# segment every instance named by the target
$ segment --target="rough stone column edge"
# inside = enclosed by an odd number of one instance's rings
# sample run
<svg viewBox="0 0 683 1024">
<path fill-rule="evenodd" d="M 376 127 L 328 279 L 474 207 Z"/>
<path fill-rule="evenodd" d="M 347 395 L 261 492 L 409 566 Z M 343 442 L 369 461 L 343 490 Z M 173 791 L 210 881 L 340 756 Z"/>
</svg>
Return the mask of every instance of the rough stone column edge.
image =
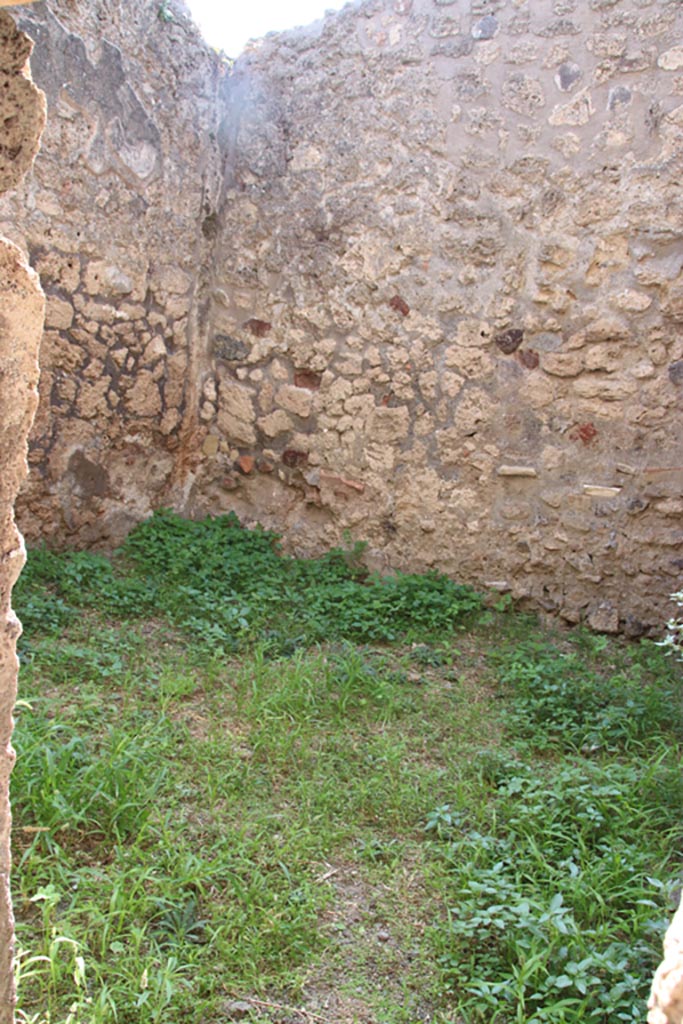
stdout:
<svg viewBox="0 0 683 1024">
<path fill-rule="evenodd" d="M 683 1019 L 683 898 L 666 934 L 664 942 L 664 959 L 656 972 L 648 1005 L 649 1009 L 647 1020 L 648 1024 L 681 1024 Z"/>
<path fill-rule="evenodd" d="M 23 541 L 14 523 L 14 500 L 28 471 L 27 454 L 28 435 L 37 406 L 38 354 L 44 319 L 44 298 L 37 275 L 29 269 L 21 250 L 4 239 L 0 239 L 0 365 L 3 371 L 0 377 L 0 1024 L 13 1024 L 15 1001 L 13 972 L 14 926 L 9 882 L 11 818 L 9 799 L 9 779 L 15 756 L 11 743 L 13 723 L 12 711 L 16 696 L 18 666 L 15 644 L 21 628 L 11 609 L 11 591 L 25 560 Z M 8 12 L 0 11 L 0 51 L 3 70 L 7 73 L 9 87 L 0 101 L 0 122 L 4 115 L 19 122 L 19 143 L 10 165 L 3 165 L 4 187 L 15 187 L 35 157 L 46 118 L 45 97 L 31 82 L 27 59 L 32 47 L 27 37 L 18 31 Z"/>
</svg>

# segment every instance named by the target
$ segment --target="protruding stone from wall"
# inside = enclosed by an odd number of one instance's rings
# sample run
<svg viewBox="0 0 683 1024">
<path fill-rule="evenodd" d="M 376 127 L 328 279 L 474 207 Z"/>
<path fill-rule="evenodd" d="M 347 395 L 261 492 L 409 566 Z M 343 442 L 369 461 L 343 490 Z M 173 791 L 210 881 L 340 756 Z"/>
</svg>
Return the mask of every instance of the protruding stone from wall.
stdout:
<svg viewBox="0 0 683 1024">
<path fill-rule="evenodd" d="M 678 910 L 667 932 L 664 943 L 664 959 L 655 976 L 649 1003 L 648 1024 L 682 1024 L 683 1020 L 683 898 Z"/>
<path fill-rule="evenodd" d="M 11 609 L 11 591 L 24 561 L 24 545 L 14 523 L 13 503 L 27 472 L 27 440 L 37 404 L 38 352 L 44 320 L 44 299 L 37 275 L 28 268 L 20 250 L 5 239 L 0 239 L 0 626 L 0 1024 L 11 1024 L 14 1018 L 13 955 L 13 921 L 9 884 L 10 862 L 10 831 L 9 778 L 15 755 L 11 746 L 12 710 L 16 697 L 17 675 L 16 641 L 21 628 Z M 0 143 L 0 189 L 15 187 L 36 154 L 45 119 L 44 96 L 32 83 L 25 69 L 32 43 L 17 30 L 9 14 L 0 11 L 0 65 L 7 88 L 0 90 L 0 124 L 9 125 L 10 138 Z"/>
</svg>

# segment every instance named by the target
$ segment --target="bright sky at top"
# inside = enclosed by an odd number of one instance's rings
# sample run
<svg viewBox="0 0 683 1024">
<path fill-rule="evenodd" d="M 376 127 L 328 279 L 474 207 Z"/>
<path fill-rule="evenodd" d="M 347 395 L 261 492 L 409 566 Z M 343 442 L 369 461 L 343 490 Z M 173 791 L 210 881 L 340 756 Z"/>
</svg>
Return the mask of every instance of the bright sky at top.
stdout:
<svg viewBox="0 0 683 1024">
<path fill-rule="evenodd" d="M 215 48 L 224 50 L 229 56 L 237 57 L 249 39 L 262 37 L 271 31 L 278 31 L 308 24 L 321 18 L 326 10 L 340 9 L 347 0 L 186 0 L 195 20 L 208 43 Z"/>
</svg>

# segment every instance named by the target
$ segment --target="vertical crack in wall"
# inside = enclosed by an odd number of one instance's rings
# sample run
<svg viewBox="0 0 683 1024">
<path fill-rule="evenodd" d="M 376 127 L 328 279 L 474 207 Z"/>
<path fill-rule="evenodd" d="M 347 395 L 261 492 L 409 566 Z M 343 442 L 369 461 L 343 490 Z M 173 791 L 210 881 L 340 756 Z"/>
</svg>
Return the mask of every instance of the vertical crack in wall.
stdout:
<svg viewBox="0 0 683 1024">
<path fill-rule="evenodd" d="M 188 355 L 184 412 L 179 432 L 178 456 L 175 461 L 168 487 L 174 506 L 184 509 L 193 484 L 203 437 L 200 416 L 203 370 L 208 342 L 207 336 L 211 270 L 219 220 L 225 165 L 220 143 L 220 94 L 228 74 L 228 66 L 219 63 L 213 74 L 214 91 L 207 112 L 207 123 L 202 126 L 203 147 L 200 158 L 201 190 L 193 257 L 196 270 L 189 297 L 187 341 Z"/>
<path fill-rule="evenodd" d="M 8 781 L 15 756 L 11 744 L 13 708 L 16 696 L 18 666 L 15 643 L 21 629 L 11 609 L 11 591 L 25 559 L 23 543 L 14 522 L 14 501 L 27 471 L 26 459 L 28 435 L 37 404 L 38 352 L 44 317 L 44 301 L 36 273 L 30 271 L 20 250 L 0 236 L 0 458 L 0 1024 L 11 1024 L 14 1018 L 14 995 L 13 974 L 14 928 L 10 891 L 10 842 L 11 822 Z M 0 91 L 0 124 L 4 125 L 0 157 L 0 191 L 14 187 L 33 161 L 45 120 L 44 96 L 31 82 L 26 65 L 32 47 L 27 37 L 17 31 L 10 15 L 0 10 L 0 68 L 3 87 Z"/>
</svg>

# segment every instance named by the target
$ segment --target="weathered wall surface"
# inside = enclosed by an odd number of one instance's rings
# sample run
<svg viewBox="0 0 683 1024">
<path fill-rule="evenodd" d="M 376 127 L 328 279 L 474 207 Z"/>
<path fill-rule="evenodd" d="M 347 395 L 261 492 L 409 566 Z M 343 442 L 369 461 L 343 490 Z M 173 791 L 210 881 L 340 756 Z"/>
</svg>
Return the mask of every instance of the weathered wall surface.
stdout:
<svg viewBox="0 0 683 1024">
<path fill-rule="evenodd" d="M 491 582 L 565 618 L 635 635 L 667 618 L 667 598 L 680 579 L 683 500 L 680 400 L 683 387 L 683 61 L 681 4 L 669 0 L 364 0 L 311 29 L 274 36 L 240 59 L 231 75 L 204 49 L 180 11 L 170 23 L 159 18 L 160 3 L 52 1 L 26 10 L 21 21 L 36 38 L 35 75 L 48 94 L 50 119 L 43 152 L 17 203 L 0 207 L 35 259 L 49 297 L 41 407 L 32 447 L 34 471 L 21 511 L 28 536 L 58 543 L 111 543 L 160 503 L 196 515 L 230 510 L 282 530 L 289 546 L 310 551 L 339 542 L 345 530 L 370 542 L 372 562 L 383 567 L 435 567 L 477 583 Z"/>
<path fill-rule="evenodd" d="M 57 0 L 22 9 L 19 24 L 35 41 L 32 74 L 48 97 L 48 124 L 36 167 L 14 199 L 0 206 L 0 227 L 29 252 L 47 295 L 46 329 L 41 350 L 41 401 L 31 446 L 31 477 L 18 511 L 29 541 L 41 537 L 62 543 L 119 542 L 131 525 L 165 502 L 188 467 L 180 454 L 191 430 L 196 406 L 194 360 L 201 308 L 197 270 L 203 261 L 213 230 L 217 156 L 214 128 L 217 84 L 224 70 L 181 9 L 168 22 L 159 17 L 160 2 L 85 3 Z"/>
<path fill-rule="evenodd" d="M 17 674 L 16 641 L 20 628 L 11 608 L 10 593 L 24 561 L 24 547 L 14 522 L 13 505 L 20 486 L 25 477 L 28 434 L 37 403 L 38 353 L 43 324 L 44 302 L 36 274 L 29 270 L 19 250 L 0 236 L 0 883 L 0 1024 L 12 1024 L 14 1004 L 12 958 L 14 949 L 13 922 L 9 885 L 10 863 L 10 813 L 8 789 L 14 754 L 11 744 L 12 712 L 16 696 Z M 43 98 L 24 69 L 31 49 L 29 39 L 17 32 L 11 16 L 0 10 L 0 123 L 4 130 L 0 146 L 0 192 L 15 186 L 35 155 L 45 116 Z"/>
<path fill-rule="evenodd" d="M 201 417 L 208 429 L 205 470 L 198 479 L 190 508 L 199 512 L 230 506 L 279 526 L 299 548 L 338 541 L 344 527 L 369 540 L 377 562 L 386 566 L 436 567 L 473 581 L 493 581 L 572 621 L 585 616 L 597 628 L 632 632 L 666 617 L 663 606 L 682 569 L 683 224 L 683 10 L 676 0 L 371 0 L 328 20 L 321 30 L 277 36 L 238 62 L 224 107 L 228 174 L 213 258 L 213 293 Z"/>
</svg>

